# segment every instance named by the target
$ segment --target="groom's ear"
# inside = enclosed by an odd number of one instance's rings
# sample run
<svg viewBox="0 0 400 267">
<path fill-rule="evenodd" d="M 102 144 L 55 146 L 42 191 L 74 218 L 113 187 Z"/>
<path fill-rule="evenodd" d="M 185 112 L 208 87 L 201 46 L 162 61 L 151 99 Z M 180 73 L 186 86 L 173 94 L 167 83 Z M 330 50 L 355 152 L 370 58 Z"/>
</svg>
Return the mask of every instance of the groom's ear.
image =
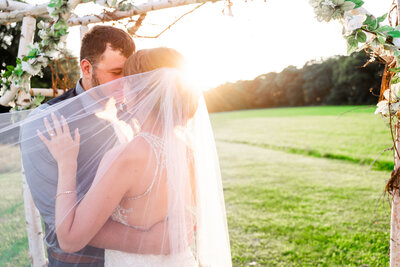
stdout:
<svg viewBox="0 0 400 267">
<path fill-rule="evenodd" d="M 80 63 L 82 74 L 84 78 L 89 79 L 91 78 L 92 74 L 93 68 L 91 64 L 87 59 L 83 59 Z"/>
</svg>

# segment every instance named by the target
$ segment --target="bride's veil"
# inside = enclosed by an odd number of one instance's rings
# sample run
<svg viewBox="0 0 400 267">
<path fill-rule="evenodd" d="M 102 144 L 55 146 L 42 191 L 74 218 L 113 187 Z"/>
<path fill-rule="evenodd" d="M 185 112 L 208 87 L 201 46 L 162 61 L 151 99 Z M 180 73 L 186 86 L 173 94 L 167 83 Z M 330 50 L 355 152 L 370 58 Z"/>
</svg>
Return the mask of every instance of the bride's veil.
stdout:
<svg viewBox="0 0 400 267">
<path fill-rule="evenodd" d="M 33 193 L 35 204 L 42 207 L 40 213 L 45 214 L 46 232 L 53 235 L 57 229 L 54 220 L 54 216 L 57 168 L 43 169 L 43 166 L 56 166 L 56 162 L 37 136 L 36 129 L 42 132 L 49 138 L 43 122 L 44 117 L 50 120 L 52 112 L 58 116 L 63 115 L 68 123 L 71 135 L 77 127 L 81 135 L 78 161 L 77 183 L 78 203 L 88 194 L 89 186 L 95 187 L 101 182 L 108 169 L 127 151 L 126 147 L 130 146 L 136 155 L 131 158 L 141 158 L 142 153 L 148 157 L 140 160 L 143 177 L 132 176 L 144 190 L 134 196 L 128 192 L 122 199 L 120 212 L 114 212 L 113 219 L 145 233 L 151 230 L 156 223 L 164 222 L 163 232 L 154 241 L 162 244 L 157 251 L 149 252 L 144 240 L 138 247 L 137 254 L 173 255 L 190 251 L 200 266 L 231 266 L 231 259 L 229 241 L 219 163 L 214 138 L 206 106 L 202 94 L 187 81 L 181 71 L 173 68 L 160 68 L 155 70 L 125 77 L 91 89 L 73 98 L 51 105 L 45 105 L 32 111 L 23 111 L 0 114 L 0 156 L 2 165 L 8 162 L 9 167 L 1 169 L 0 164 L 0 172 L 17 172 L 20 160 L 19 156 L 10 157 L 10 151 L 21 151 L 20 155 L 27 173 L 27 180 Z M 44 239 L 48 242 L 55 239 L 48 236 Z"/>
</svg>

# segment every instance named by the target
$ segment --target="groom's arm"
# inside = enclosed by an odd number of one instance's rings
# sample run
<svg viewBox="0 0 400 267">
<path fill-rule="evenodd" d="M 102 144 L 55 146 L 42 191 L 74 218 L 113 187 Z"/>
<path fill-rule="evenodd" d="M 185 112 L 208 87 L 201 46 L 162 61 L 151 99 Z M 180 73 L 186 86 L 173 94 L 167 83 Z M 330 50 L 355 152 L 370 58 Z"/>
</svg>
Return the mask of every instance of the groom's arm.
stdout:
<svg viewBox="0 0 400 267">
<path fill-rule="evenodd" d="M 162 221 L 156 224 L 147 232 L 137 230 L 123 225 L 109 219 L 106 223 L 96 235 L 89 243 L 90 246 L 107 249 L 117 250 L 130 253 L 149 254 L 169 254 L 169 240 L 163 238 L 165 229 L 167 222 Z"/>
</svg>

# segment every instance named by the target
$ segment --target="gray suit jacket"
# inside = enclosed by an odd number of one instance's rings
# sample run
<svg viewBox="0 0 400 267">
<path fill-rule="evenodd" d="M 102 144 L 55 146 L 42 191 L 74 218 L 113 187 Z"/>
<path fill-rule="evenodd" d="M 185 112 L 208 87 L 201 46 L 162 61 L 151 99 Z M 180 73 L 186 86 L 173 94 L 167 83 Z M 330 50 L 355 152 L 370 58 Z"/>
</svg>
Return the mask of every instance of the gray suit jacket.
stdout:
<svg viewBox="0 0 400 267">
<path fill-rule="evenodd" d="M 57 188 L 58 176 L 57 162 L 54 159 L 42 141 L 37 137 L 36 130 L 43 126 L 43 120 L 30 122 L 22 127 L 20 135 L 24 141 L 21 145 L 22 160 L 27 181 L 31 191 L 34 202 L 39 210 L 44 222 L 45 228 L 45 243 L 50 250 L 60 253 L 65 253 L 60 249 L 55 232 L 55 197 Z M 116 141 L 113 128 L 107 123 L 99 119 L 93 115 L 89 115 L 83 119 L 70 123 L 69 127 L 73 133 L 75 128 L 79 128 L 81 139 L 81 143 L 78 157 L 77 190 L 79 199 L 83 197 L 90 187 L 95 176 L 100 161 L 105 153 L 114 145 Z M 35 109 L 30 115 L 36 114 L 41 112 L 48 107 L 59 102 L 73 97 L 77 95 L 75 88 Z M 104 250 L 88 246 L 74 254 L 92 256 L 98 258 L 104 258 Z M 84 107 L 78 107 L 74 104 L 73 111 L 68 105 L 64 108 L 58 110 L 60 114 L 67 118 L 72 115 L 77 115 L 85 111 Z M 93 129 L 93 122 L 96 121 L 97 128 Z"/>
</svg>

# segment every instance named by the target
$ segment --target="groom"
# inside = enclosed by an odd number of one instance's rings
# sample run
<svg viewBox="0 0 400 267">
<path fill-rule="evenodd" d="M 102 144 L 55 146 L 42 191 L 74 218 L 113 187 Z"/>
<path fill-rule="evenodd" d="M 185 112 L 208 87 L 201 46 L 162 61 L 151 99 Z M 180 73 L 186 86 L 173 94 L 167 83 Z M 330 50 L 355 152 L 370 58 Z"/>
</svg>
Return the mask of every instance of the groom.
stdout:
<svg viewBox="0 0 400 267">
<path fill-rule="evenodd" d="M 162 228 L 162 224 L 155 227 L 148 233 L 140 232 L 109 220 L 97 234 L 87 247 L 76 253 L 65 253 L 58 244 L 55 228 L 55 198 L 57 190 L 57 164 L 45 146 L 37 136 L 36 131 L 42 122 L 37 121 L 23 126 L 21 130 L 22 140 L 29 140 L 21 144 L 22 159 L 26 177 L 35 204 L 39 210 L 45 224 L 45 241 L 47 248 L 50 267 L 59 266 L 65 267 L 70 266 L 90 266 L 95 267 L 104 265 L 104 248 L 118 250 L 135 253 L 138 246 L 134 241 L 151 239 L 152 233 L 156 234 Z M 122 77 L 122 69 L 126 60 L 135 50 L 135 45 L 131 37 L 125 31 L 109 26 L 95 26 L 83 37 L 80 55 L 80 64 L 82 75 L 75 88 L 69 90 L 62 95 L 47 102 L 33 111 L 30 116 L 39 113 L 44 109 L 52 105 L 80 94 L 93 87 L 113 80 Z M 88 142 L 82 142 L 78 158 L 77 189 L 79 199 L 87 192 L 95 176 L 95 171 L 79 171 L 79 166 L 85 166 L 85 169 L 97 170 L 100 161 L 106 151 L 113 146 L 116 140 L 109 139 L 113 136 L 112 128 L 105 125 L 99 125 L 100 129 L 93 129 L 85 134 L 96 138 L 88 138 Z M 72 125 L 70 129 L 85 127 L 82 125 Z M 94 116 L 89 120 L 97 120 Z M 94 161 L 92 155 L 96 155 Z M 86 137 L 82 136 L 81 141 Z"/>
</svg>

